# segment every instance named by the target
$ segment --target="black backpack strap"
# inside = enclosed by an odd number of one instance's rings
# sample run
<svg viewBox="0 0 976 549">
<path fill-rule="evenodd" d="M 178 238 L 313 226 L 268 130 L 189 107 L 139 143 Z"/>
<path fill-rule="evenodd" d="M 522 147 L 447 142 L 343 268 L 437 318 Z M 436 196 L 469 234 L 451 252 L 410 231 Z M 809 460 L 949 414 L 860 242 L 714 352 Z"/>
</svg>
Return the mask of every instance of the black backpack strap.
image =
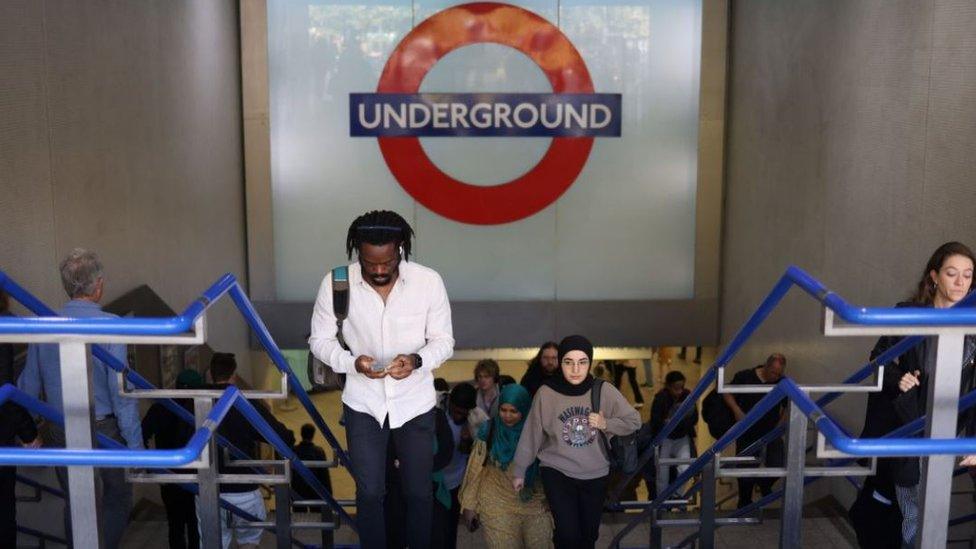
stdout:
<svg viewBox="0 0 976 549">
<path fill-rule="evenodd" d="M 342 331 L 343 322 L 348 317 L 349 297 L 350 292 L 347 266 L 342 266 L 332 269 L 332 290 L 333 312 L 336 319 L 336 324 L 337 328 L 336 335 L 338 341 L 343 349 L 347 351 L 350 350 L 344 339 Z"/>
<path fill-rule="evenodd" d="M 600 413 L 602 387 L 605 381 L 603 378 L 595 378 L 591 390 L 591 413 Z M 611 449 L 607 435 L 605 434 L 603 430 L 598 430 L 599 437 L 608 456 L 612 459 Z"/>
<path fill-rule="evenodd" d="M 602 386 L 605 380 L 601 378 L 594 378 L 591 390 L 591 409 L 592 413 L 597 413 L 600 411 L 601 401 Z"/>
</svg>

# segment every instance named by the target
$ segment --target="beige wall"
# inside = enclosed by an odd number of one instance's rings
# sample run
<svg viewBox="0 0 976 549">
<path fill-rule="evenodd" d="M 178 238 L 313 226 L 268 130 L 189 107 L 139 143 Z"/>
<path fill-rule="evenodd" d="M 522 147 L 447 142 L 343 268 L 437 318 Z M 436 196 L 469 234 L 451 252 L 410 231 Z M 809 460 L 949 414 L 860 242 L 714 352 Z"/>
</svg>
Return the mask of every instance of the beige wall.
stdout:
<svg viewBox="0 0 976 549">
<path fill-rule="evenodd" d="M 111 2 L 14 0 L 0 3 L 0 226 L 0 267 L 51 305 L 63 301 L 56 269 L 57 260 L 75 245 L 99 251 L 106 266 L 108 300 L 146 282 L 178 311 L 223 273 L 230 272 L 244 280 L 245 250 L 238 9 L 235 1 L 176 2 L 166 1 Z M 229 303 L 220 303 L 211 318 L 210 342 L 217 349 L 245 351 L 247 332 Z"/>
<path fill-rule="evenodd" d="M 787 2 L 770 0 L 734 2 L 732 25 L 727 176 L 722 287 L 722 341 L 726 344 L 789 264 L 801 266 L 853 303 L 885 307 L 906 298 L 934 248 L 953 238 L 976 246 L 976 216 L 972 213 L 976 191 L 976 55 L 976 9 L 970 1 L 871 1 Z M 866 361 L 873 339 L 821 336 L 819 308 L 803 296 L 790 296 L 744 352 L 739 367 L 755 363 L 774 349 L 790 356 L 789 372 L 805 382 L 837 382 Z M 855 433 L 862 427 L 864 397 L 846 397 L 832 408 Z"/>
</svg>

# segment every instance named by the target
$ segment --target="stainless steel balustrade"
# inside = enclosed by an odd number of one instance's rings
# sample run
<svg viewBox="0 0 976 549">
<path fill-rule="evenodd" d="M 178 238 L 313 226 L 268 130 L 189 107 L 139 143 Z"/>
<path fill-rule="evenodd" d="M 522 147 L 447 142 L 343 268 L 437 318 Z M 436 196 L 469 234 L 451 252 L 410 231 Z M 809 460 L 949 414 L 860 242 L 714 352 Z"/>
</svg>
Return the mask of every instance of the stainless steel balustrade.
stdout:
<svg viewBox="0 0 976 549">
<path fill-rule="evenodd" d="M 60 345 L 65 429 L 68 450 L 0 449 L 0 463 L 27 463 L 51 465 L 68 465 L 74 543 L 76 547 L 97 547 L 99 542 L 94 484 L 94 466 L 134 466 L 146 468 L 189 466 L 198 470 L 193 479 L 154 473 L 129 474 L 132 481 L 198 482 L 202 504 L 203 544 L 207 548 L 220 546 L 217 507 L 231 508 L 238 514 L 246 516 L 259 527 L 268 527 L 277 531 L 280 547 L 296 542 L 290 536 L 291 528 L 335 529 L 338 521 L 290 525 L 290 475 L 292 466 L 323 498 L 321 504 L 332 507 L 355 529 L 349 515 L 318 481 L 235 388 L 232 402 L 285 458 L 283 475 L 216 475 L 215 460 L 218 453 L 213 432 L 220 420 L 211 416 L 216 407 L 211 399 L 221 396 L 220 392 L 160 391 L 107 353 L 97 343 L 154 344 L 199 344 L 206 340 L 206 311 L 215 300 L 228 293 L 282 374 L 281 390 L 276 392 L 248 391 L 244 398 L 285 398 L 289 385 L 335 451 L 336 459 L 317 465 L 334 467 L 338 461 L 348 466 L 348 458 L 303 389 L 233 276 L 225 275 L 180 315 L 166 319 L 118 318 L 62 318 L 0 271 L 0 286 L 18 301 L 40 316 L 35 318 L 0 318 L 0 342 L 54 343 Z M 156 450 L 95 449 L 91 415 L 90 352 L 118 372 L 123 379 L 121 392 L 128 397 L 152 398 L 189 397 L 194 399 L 197 430 L 192 445 L 180 451 Z M 279 501 L 285 502 L 275 524 L 255 522 L 253 517 L 217 499 L 217 485 L 221 482 L 266 482 L 275 484 Z M 170 399 L 161 401 L 183 419 L 188 419 L 189 413 Z M 244 455 L 239 449 L 221 441 L 237 457 Z M 110 448 L 118 446 L 114 441 L 100 440 Z M 127 382 L 136 386 L 135 390 L 126 389 Z M 330 532 L 322 538 L 332 540 Z M 6 397 L 18 397 L 9 391 Z"/>
<path fill-rule="evenodd" d="M 976 451 L 976 439 L 955 439 L 956 419 L 959 408 L 958 392 L 963 340 L 965 333 L 976 333 L 976 311 L 969 309 L 976 301 L 974 293 L 951 309 L 935 310 L 928 308 L 865 308 L 852 306 L 797 267 L 790 267 L 710 368 L 641 458 L 641 466 L 654 457 L 657 447 L 714 382 L 725 392 L 770 392 L 762 401 L 767 411 L 771 406 L 770 398 L 790 398 L 790 421 L 787 426 L 787 464 L 783 469 L 745 469 L 740 472 L 721 467 L 719 453 L 762 415 L 752 415 L 759 405 L 707 450 L 633 521 L 614 538 L 613 547 L 641 520 L 651 518 L 651 546 L 661 546 L 660 526 L 675 524 L 659 516 L 666 498 L 701 471 L 706 479 L 701 482 L 703 514 L 690 523 L 700 525 L 699 537 L 702 547 L 714 546 L 714 529 L 720 519 L 714 517 L 714 476 L 784 476 L 786 495 L 780 543 L 782 547 L 799 547 L 803 486 L 818 476 L 871 474 L 875 464 L 868 468 L 843 466 L 811 467 L 806 465 L 806 425 L 808 421 L 817 428 L 819 457 L 916 455 L 925 456 L 921 525 L 917 539 L 918 547 L 944 547 L 950 488 L 955 456 Z M 800 386 L 787 378 L 773 389 L 764 386 L 731 388 L 724 384 L 724 368 L 794 285 L 824 305 L 824 335 L 909 335 L 903 340 L 840 384 L 816 387 Z M 870 440 L 853 438 L 827 416 L 821 409 L 845 392 L 867 392 L 879 390 L 883 379 L 883 366 L 920 342 L 923 335 L 938 337 L 937 368 L 929 387 L 929 408 L 924 419 L 926 439 L 910 439 L 892 437 Z M 752 447 L 759 448 L 780 435 L 782 430 L 777 430 Z M 807 392 L 828 392 L 815 403 Z M 872 374 L 876 375 L 875 383 L 867 386 L 859 384 Z M 760 504 L 736 512 L 732 518 L 740 517 L 748 510 L 760 509 Z M 615 497 L 630 479 L 626 478 L 617 486 Z M 757 502 L 765 504 L 775 499 L 768 496 Z M 836 316 L 848 323 L 838 325 Z"/>
</svg>

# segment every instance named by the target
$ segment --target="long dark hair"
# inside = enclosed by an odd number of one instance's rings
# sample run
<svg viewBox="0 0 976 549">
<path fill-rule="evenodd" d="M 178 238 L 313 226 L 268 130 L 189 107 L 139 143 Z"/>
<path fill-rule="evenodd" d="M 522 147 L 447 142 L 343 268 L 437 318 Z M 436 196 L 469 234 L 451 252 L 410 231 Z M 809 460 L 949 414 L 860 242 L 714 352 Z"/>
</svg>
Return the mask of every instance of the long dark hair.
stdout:
<svg viewBox="0 0 976 549">
<path fill-rule="evenodd" d="M 535 356 L 528 362 L 528 369 L 541 369 L 541 358 L 545 350 L 550 348 L 554 349 L 558 351 L 558 344 L 553 341 L 547 341 L 541 345 Z"/>
<path fill-rule="evenodd" d="M 952 241 L 943 244 L 937 248 L 928 261 L 919 281 L 913 297 L 913 302 L 918 304 L 927 305 L 931 305 L 934 301 L 936 290 L 935 284 L 930 273 L 934 271 L 938 273 L 947 259 L 952 256 L 958 255 L 966 257 L 976 265 L 976 258 L 970 248 L 960 242 Z"/>
</svg>

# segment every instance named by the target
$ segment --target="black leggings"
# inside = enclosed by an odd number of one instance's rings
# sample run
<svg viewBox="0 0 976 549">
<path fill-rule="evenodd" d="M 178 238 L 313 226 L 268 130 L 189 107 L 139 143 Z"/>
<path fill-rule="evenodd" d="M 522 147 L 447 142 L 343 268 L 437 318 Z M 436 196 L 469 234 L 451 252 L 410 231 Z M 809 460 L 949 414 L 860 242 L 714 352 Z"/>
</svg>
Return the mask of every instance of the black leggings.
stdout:
<svg viewBox="0 0 976 549">
<path fill-rule="evenodd" d="M 540 471 L 544 489 L 555 524 L 554 541 L 555 549 L 593 549 L 599 536 L 599 529 L 609 476 L 594 479 L 584 480 L 569 477 L 555 469 L 541 466 Z"/>
</svg>

